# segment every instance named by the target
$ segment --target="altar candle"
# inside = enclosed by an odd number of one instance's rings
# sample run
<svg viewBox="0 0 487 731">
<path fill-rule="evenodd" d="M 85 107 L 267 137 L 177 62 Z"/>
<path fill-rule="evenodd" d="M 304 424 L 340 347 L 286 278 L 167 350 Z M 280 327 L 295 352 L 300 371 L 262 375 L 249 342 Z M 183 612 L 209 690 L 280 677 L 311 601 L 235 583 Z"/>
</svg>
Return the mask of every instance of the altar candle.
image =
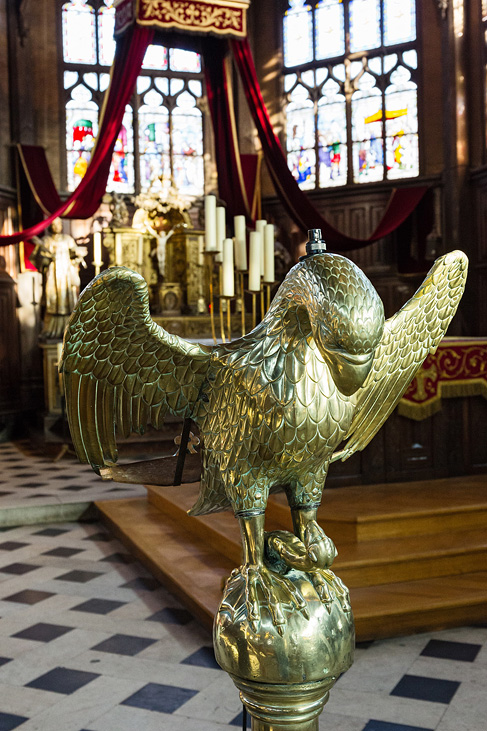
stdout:
<svg viewBox="0 0 487 731">
<path fill-rule="evenodd" d="M 262 244 L 260 254 L 261 252 L 260 272 L 261 276 L 264 276 L 264 231 L 266 224 L 267 226 L 267 221 L 263 219 L 256 220 L 256 231 L 261 234 Z"/>
<path fill-rule="evenodd" d="M 274 224 L 266 224 L 264 231 L 264 282 L 269 283 L 273 283 L 275 278 L 274 267 Z"/>
<path fill-rule="evenodd" d="M 102 237 L 101 232 L 95 232 L 93 235 L 93 261 L 94 265 L 102 266 Z"/>
<path fill-rule="evenodd" d="M 239 215 L 234 217 L 235 241 L 235 260 L 237 271 L 245 271 L 247 267 L 246 231 L 246 223 L 244 215 Z"/>
<path fill-rule="evenodd" d="M 216 251 L 218 252 L 214 260 L 221 263 L 222 261 L 223 242 L 226 237 L 226 213 L 224 207 L 216 207 Z"/>
<path fill-rule="evenodd" d="M 115 265 L 119 266 L 122 265 L 122 239 L 121 234 L 115 234 Z"/>
<path fill-rule="evenodd" d="M 201 234 L 199 237 L 198 235 L 198 260 L 199 266 L 203 267 L 204 265 L 204 258 L 205 242 L 204 238 Z"/>
<path fill-rule="evenodd" d="M 207 195 L 204 200 L 205 210 L 205 238 L 206 250 L 207 252 L 216 251 L 216 197 L 213 195 Z"/>
<path fill-rule="evenodd" d="M 249 291 L 256 292 L 260 291 L 261 273 L 261 260 L 262 238 L 261 232 L 250 232 L 249 270 Z"/>
<path fill-rule="evenodd" d="M 225 238 L 223 242 L 223 276 L 222 295 L 225 297 L 234 297 L 235 292 L 234 289 L 234 260 L 233 239 L 229 238 Z"/>
</svg>

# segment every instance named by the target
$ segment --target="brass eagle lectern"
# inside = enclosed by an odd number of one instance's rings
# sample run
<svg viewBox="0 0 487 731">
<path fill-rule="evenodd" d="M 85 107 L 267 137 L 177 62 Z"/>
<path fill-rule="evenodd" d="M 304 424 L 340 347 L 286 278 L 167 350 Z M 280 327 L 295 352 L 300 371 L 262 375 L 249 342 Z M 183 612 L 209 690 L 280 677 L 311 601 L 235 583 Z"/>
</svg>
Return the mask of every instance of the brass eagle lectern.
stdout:
<svg viewBox="0 0 487 731">
<path fill-rule="evenodd" d="M 459 250 L 438 259 L 415 295 L 391 318 L 385 322 L 382 302 L 369 280 L 357 266 L 343 256 L 327 253 L 319 230 L 311 230 L 306 255 L 287 275 L 262 322 L 248 335 L 230 343 L 208 347 L 189 343 L 157 326 L 150 318 L 147 285 L 141 276 L 116 266 L 98 275 L 84 291 L 66 329 L 62 362 L 68 415 L 73 441 L 80 459 L 99 471 L 117 462 L 115 433 L 142 432 L 148 424 L 160 429 L 166 412 L 196 421 L 203 441 L 201 488 L 192 516 L 232 509 L 240 524 L 244 560 L 227 582 L 214 627 L 215 652 L 219 664 L 231 674 L 252 717 L 252 729 L 263 731 L 291 730 L 317 731 L 319 714 L 334 682 L 352 663 L 355 639 L 347 587 L 329 570 L 337 551 L 316 520 L 329 464 L 364 448 L 389 416 L 427 355 L 437 347 L 455 312 L 465 286 L 468 258 Z M 294 534 L 283 531 L 264 533 L 264 516 L 269 492 L 284 490 L 293 516 Z"/>
</svg>

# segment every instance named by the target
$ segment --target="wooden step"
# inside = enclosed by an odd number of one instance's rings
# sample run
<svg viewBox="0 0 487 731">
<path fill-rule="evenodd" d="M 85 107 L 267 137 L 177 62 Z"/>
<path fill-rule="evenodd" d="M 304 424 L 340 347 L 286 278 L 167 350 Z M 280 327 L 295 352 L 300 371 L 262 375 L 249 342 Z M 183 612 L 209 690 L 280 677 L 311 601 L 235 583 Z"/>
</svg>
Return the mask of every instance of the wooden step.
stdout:
<svg viewBox="0 0 487 731">
<path fill-rule="evenodd" d="M 222 583 L 236 563 L 210 546 L 208 541 L 187 531 L 177 519 L 163 513 L 143 498 L 116 501 L 101 501 L 95 504 L 102 519 L 128 548 L 148 567 L 151 572 L 168 586 L 206 626 L 211 627 L 221 597 Z M 358 641 L 442 628 L 485 620 L 487 613 L 487 572 L 479 572 L 376 586 L 351 588 L 351 599 L 356 625 Z"/>
<path fill-rule="evenodd" d="M 400 540 L 390 539 L 349 543 L 337 541 L 338 555 L 333 565 L 333 569 L 349 588 L 408 581 L 436 576 L 451 575 L 483 570 L 487 565 L 487 532 L 482 530 L 405 537 Z M 238 523 L 231 513 L 224 512 L 206 516 L 191 517 L 186 514 L 197 499 L 199 483 L 176 487 L 147 487 L 149 502 L 164 514 L 174 519 L 191 534 L 197 536 L 217 551 L 222 553 L 238 566 L 241 562 L 241 541 Z M 289 529 L 289 519 L 286 526 L 279 522 L 283 512 L 275 509 L 275 503 L 269 502 L 266 514 L 266 531 Z"/>
<path fill-rule="evenodd" d="M 445 577 L 365 588 L 355 588 L 350 591 L 351 603 L 355 619 L 357 641 L 362 641 L 473 624 L 487 621 L 487 571 L 452 577 Z"/>
<path fill-rule="evenodd" d="M 462 477 L 431 480 L 412 483 L 393 483 L 342 488 L 325 490 L 318 516 L 328 535 L 336 542 L 345 542 L 438 533 L 443 532 L 487 528 L 487 475 L 472 475 Z M 284 494 L 272 495 L 268 503 L 273 503 L 273 515 L 283 524 L 290 524 L 289 510 Z"/>
</svg>

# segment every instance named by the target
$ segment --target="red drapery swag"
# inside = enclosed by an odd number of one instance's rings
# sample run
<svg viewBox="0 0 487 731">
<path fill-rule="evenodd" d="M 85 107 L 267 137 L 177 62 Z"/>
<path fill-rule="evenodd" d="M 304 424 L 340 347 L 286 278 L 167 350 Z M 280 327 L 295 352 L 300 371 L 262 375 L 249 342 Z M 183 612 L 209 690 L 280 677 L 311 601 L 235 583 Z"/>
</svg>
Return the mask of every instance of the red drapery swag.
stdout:
<svg viewBox="0 0 487 731">
<path fill-rule="evenodd" d="M 115 142 L 122 121 L 125 108 L 133 91 L 146 49 L 153 39 L 154 30 L 134 25 L 118 40 L 110 84 L 103 106 L 99 133 L 86 174 L 74 193 L 63 203 L 59 197 L 49 173 L 44 153 L 37 148 L 22 148 L 25 164 L 30 182 L 42 209 L 49 214 L 45 220 L 12 236 L 0 237 L 0 245 L 17 243 L 40 233 L 57 217 L 87 218 L 95 213 L 105 191 Z M 326 221 L 299 187 L 288 167 L 286 157 L 274 131 L 262 97 L 248 40 L 231 40 L 230 45 L 262 147 L 263 154 L 279 197 L 291 217 L 301 229 L 320 228 L 330 247 L 342 251 L 364 247 L 392 232 L 402 224 L 415 208 L 427 190 L 425 186 L 394 189 L 381 221 L 369 239 L 357 239 L 344 235 Z M 226 40 L 207 37 L 199 40 L 204 62 L 209 104 L 215 135 L 216 157 L 220 196 L 226 200 L 230 216 L 245 213 L 250 221 L 256 217 L 255 203 L 249 199 L 251 172 L 256 166 L 243 159 L 239 154 L 227 54 L 228 44 Z"/>
</svg>

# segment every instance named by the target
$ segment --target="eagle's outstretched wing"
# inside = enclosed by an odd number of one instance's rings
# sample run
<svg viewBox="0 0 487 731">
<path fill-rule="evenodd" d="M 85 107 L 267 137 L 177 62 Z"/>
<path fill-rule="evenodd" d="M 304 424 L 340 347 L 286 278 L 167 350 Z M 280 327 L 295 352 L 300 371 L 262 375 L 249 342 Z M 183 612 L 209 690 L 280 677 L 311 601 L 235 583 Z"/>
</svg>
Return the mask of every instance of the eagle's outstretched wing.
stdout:
<svg viewBox="0 0 487 731">
<path fill-rule="evenodd" d="M 159 429 L 167 412 L 180 416 L 191 416 L 210 360 L 210 350 L 202 346 L 189 343 L 157 326 L 150 317 L 147 285 L 140 275 L 123 267 L 114 267 L 97 276 L 83 292 L 69 322 L 65 335 L 63 353 L 60 369 L 64 376 L 67 413 L 73 442 L 80 460 L 97 467 L 113 464 L 117 459 L 115 427 L 126 437 L 133 432 L 142 433 L 149 423 Z"/>
<path fill-rule="evenodd" d="M 435 351 L 455 313 L 464 290 L 468 265 L 467 257 L 461 251 L 454 251 L 438 259 L 413 297 L 392 317 L 386 321 L 381 341 L 376 350 L 372 368 L 366 380 L 357 393 L 357 404 L 353 421 L 347 434 L 344 449 L 334 454 L 332 461 L 348 459 L 354 452 L 364 449 L 390 415 L 427 356 Z"/>
</svg>

